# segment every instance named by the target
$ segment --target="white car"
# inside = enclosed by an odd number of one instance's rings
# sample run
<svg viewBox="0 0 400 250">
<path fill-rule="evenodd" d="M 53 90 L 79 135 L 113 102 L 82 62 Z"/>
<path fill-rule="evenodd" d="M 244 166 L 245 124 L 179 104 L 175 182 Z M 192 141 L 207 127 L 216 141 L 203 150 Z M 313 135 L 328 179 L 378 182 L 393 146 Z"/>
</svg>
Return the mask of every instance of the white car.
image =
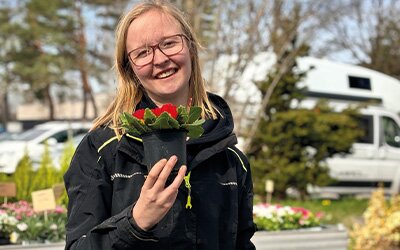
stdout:
<svg viewBox="0 0 400 250">
<path fill-rule="evenodd" d="M 91 123 L 77 122 L 49 122 L 37 125 L 33 128 L 26 131 L 16 136 L 9 140 L 0 141 L 0 172 L 7 173 L 14 173 L 19 162 L 22 158 L 26 149 L 32 161 L 34 170 L 38 168 L 44 149 L 44 144 L 46 141 L 49 146 L 50 155 L 54 162 L 54 167 L 59 167 L 59 162 L 65 143 L 70 138 L 81 138 L 87 133 L 91 126 Z M 75 144 L 80 142 L 73 140 Z"/>
</svg>

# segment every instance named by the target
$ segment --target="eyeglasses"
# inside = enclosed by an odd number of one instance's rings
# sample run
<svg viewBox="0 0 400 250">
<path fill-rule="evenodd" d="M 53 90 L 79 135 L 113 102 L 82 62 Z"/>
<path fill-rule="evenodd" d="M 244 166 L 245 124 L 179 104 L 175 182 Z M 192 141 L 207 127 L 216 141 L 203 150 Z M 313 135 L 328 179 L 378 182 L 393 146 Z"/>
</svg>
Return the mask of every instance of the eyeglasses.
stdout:
<svg viewBox="0 0 400 250">
<path fill-rule="evenodd" d="M 136 66 L 144 66 L 152 62 L 154 58 L 155 50 L 157 47 L 165 56 L 172 56 L 182 51 L 183 47 L 183 38 L 189 39 L 183 34 L 177 34 L 175 35 L 166 37 L 161 41 L 157 44 L 152 46 L 148 45 L 140 48 L 135 49 L 129 52 L 128 51 L 128 56 L 131 62 Z"/>
</svg>

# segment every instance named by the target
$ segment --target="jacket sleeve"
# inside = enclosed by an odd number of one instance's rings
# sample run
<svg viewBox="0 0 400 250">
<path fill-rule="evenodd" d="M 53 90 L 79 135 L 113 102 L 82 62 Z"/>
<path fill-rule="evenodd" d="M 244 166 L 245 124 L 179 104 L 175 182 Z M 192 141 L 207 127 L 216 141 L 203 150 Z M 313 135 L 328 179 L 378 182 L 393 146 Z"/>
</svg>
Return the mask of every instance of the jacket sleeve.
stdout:
<svg viewBox="0 0 400 250">
<path fill-rule="evenodd" d="M 238 227 L 236 249 L 241 250 L 256 249 L 254 245 L 251 241 L 251 239 L 254 234 L 256 230 L 255 225 L 253 221 L 253 188 L 250 165 L 245 155 L 241 151 L 236 148 L 234 149 L 240 160 L 239 166 L 237 169 L 239 179 L 238 182 L 239 191 L 238 222 Z"/>
<path fill-rule="evenodd" d="M 65 184 L 69 198 L 68 211 L 68 219 L 66 227 L 66 250 L 84 249 L 87 250 L 105 250 L 116 249 L 120 250 L 129 249 L 141 249 L 145 248 L 147 244 L 158 241 L 150 233 L 140 230 L 131 223 L 131 212 L 133 205 L 128 207 L 116 215 L 111 216 L 112 192 L 112 183 L 110 179 L 104 163 L 98 152 L 98 148 L 94 142 L 94 136 L 89 133 L 82 141 L 76 151 L 69 168 L 64 177 Z"/>
</svg>

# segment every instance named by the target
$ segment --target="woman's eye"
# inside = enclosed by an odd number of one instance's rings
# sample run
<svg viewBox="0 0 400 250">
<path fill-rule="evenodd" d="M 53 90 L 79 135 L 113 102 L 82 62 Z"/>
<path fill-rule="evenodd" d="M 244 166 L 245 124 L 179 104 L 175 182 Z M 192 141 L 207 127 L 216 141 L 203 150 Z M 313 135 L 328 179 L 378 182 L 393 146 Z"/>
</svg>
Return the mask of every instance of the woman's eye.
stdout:
<svg viewBox="0 0 400 250">
<path fill-rule="evenodd" d="M 144 49 L 137 51 L 135 54 L 135 58 L 143 58 L 147 56 L 151 53 L 151 49 Z"/>
<path fill-rule="evenodd" d="M 167 40 L 165 41 L 161 44 L 162 49 L 163 48 L 170 48 L 176 46 L 177 42 L 178 41 L 172 40 Z"/>
</svg>

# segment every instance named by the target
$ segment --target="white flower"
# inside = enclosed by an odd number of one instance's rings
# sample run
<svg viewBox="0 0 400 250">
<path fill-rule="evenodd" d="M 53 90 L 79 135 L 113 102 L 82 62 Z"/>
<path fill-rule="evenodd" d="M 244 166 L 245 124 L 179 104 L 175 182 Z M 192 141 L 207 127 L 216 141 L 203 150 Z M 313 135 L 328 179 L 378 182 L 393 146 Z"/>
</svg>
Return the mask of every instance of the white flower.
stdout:
<svg viewBox="0 0 400 250">
<path fill-rule="evenodd" d="M 19 236 L 19 234 L 15 232 L 12 232 L 10 235 L 10 243 L 14 243 L 13 244 L 17 243 Z"/>
<path fill-rule="evenodd" d="M 22 232 L 27 230 L 28 229 L 28 225 L 25 223 L 21 223 L 17 224 L 17 226 L 18 230 Z"/>
<path fill-rule="evenodd" d="M 50 229 L 53 230 L 57 230 L 58 228 L 58 226 L 57 225 L 53 223 L 53 224 L 50 225 Z"/>
</svg>

